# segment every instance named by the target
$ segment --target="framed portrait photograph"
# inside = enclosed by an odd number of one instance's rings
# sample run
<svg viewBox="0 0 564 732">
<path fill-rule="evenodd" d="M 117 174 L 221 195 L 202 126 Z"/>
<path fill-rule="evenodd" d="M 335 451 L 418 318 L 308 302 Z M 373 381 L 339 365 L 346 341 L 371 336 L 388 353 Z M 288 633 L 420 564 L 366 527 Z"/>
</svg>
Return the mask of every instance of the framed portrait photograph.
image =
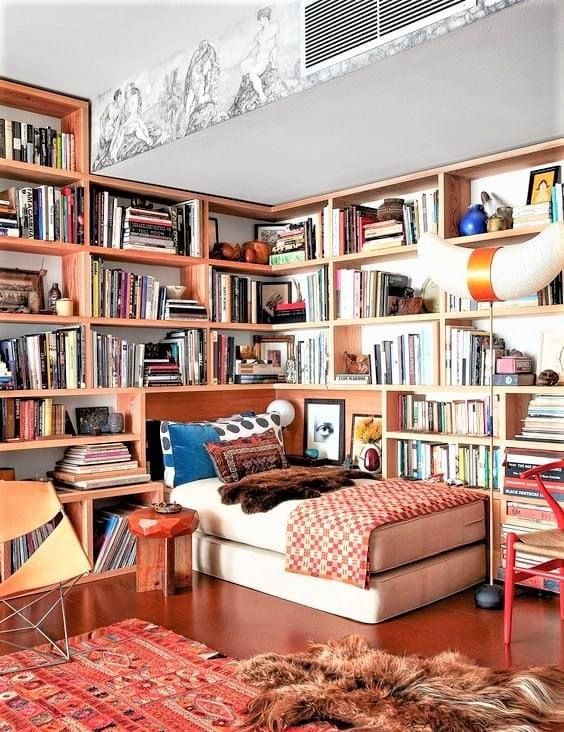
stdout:
<svg viewBox="0 0 564 732">
<path fill-rule="evenodd" d="M 353 466 L 366 463 L 365 454 L 370 448 L 374 452 L 369 456 L 375 467 L 372 472 L 380 474 L 382 472 L 381 455 L 382 421 L 381 415 L 359 414 L 352 414 L 350 454 Z"/>
<path fill-rule="evenodd" d="M 210 253 L 213 251 L 214 247 L 218 244 L 219 240 L 219 222 L 218 218 L 214 217 L 208 217 L 208 249 Z"/>
<path fill-rule="evenodd" d="M 267 242 L 272 247 L 276 245 L 278 240 L 278 233 L 287 229 L 289 223 L 266 223 L 264 224 L 255 224 L 255 239 L 261 241 Z"/>
<path fill-rule="evenodd" d="M 534 204 L 546 202 L 551 202 L 552 188 L 554 184 L 560 182 L 561 169 L 559 165 L 542 169 L 532 170 L 530 173 L 527 197 L 527 204 Z"/>
<path fill-rule="evenodd" d="M 279 336 L 261 335 L 254 335 L 254 350 L 256 358 L 265 361 L 270 361 L 275 368 L 281 370 L 280 375 L 284 375 L 288 360 L 293 360 L 294 356 L 294 336 L 288 335 Z"/>
<path fill-rule="evenodd" d="M 109 414 L 109 407 L 103 406 L 97 406 L 93 407 L 76 407 L 76 413 L 78 432 L 79 435 L 87 435 L 99 432 L 103 432 L 108 422 Z"/>
<path fill-rule="evenodd" d="M 541 337 L 541 342 L 540 357 L 538 363 L 538 373 L 548 369 L 552 370 L 559 374 L 559 379 L 558 384 L 564 384 L 564 330 L 551 330 L 542 332 Z"/>
<path fill-rule="evenodd" d="M 266 323 L 273 322 L 274 312 L 275 306 L 280 303 L 286 303 L 291 302 L 292 292 L 292 283 L 289 281 L 274 281 L 270 282 L 263 282 L 259 283 L 260 308 L 261 314 L 261 322 Z"/>
<path fill-rule="evenodd" d="M 345 399 L 328 399 L 306 398 L 304 402 L 304 429 L 303 450 L 312 448 L 317 450 L 320 458 L 324 458 L 339 463 L 343 463 L 345 450 L 345 432 L 344 428 L 345 410 Z"/>
</svg>

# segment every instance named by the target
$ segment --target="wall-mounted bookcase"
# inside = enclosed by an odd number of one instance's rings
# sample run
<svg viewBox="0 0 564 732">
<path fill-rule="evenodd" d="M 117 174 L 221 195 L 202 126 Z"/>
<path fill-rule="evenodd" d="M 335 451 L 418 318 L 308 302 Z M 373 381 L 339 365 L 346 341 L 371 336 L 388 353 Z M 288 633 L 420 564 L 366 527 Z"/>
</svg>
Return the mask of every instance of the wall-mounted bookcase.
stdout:
<svg viewBox="0 0 564 732">
<path fill-rule="evenodd" d="M 355 270 L 368 279 L 376 271 L 405 275 L 417 291 L 426 279 L 417 262 L 416 246 L 391 243 L 347 253 L 341 229 L 345 210 L 376 206 L 390 196 L 423 203 L 423 195 L 436 190 L 435 231 L 459 246 L 477 247 L 518 242 L 540 231 L 538 226 L 467 237 L 458 236 L 458 220 L 471 202 L 478 202 L 480 190 L 493 190 L 510 205 L 524 204 L 529 170 L 564 160 L 564 140 L 558 140 L 275 206 L 262 205 L 91 174 L 89 168 L 89 121 L 86 101 L 1 80 L 0 105 L 13 111 L 13 118 L 23 121 L 29 113 L 57 131 L 74 134 L 73 169 L 60 169 L 28 161 L 0 159 L 1 187 L 80 186 L 82 205 L 80 242 L 0 236 L 0 260 L 3 266 L 47 268 L 46 288 L 55 279 L 74 304 L 74 315 L 65 317 L 48 314 L 0 313 L 0 339 L 74 326 L 82 328 L 84 347 L 84 383 L 82 388 L 0 390 L 0 399 L 52 397 L 71 412 L 77 404 L 106 405 L 125 414 L 125 432 L 120 435 L 142 467 L 146 465 L 146 419 L 197 419 L 249 409 L 263 410 L 274 397 L 292 400 L 298 416 L 284 434 L 288 452 L 301 453 L 305 398 L 342 398 L 346 400 L 346 447 L 350 444 L 351 414 L 360 413 L 382 414 L 384 475 L 399 475 L 398 446 L 407 441 L 453 449 L 475 446 L 477 451 L 488 443 L 486 436 L 449 433 L 425 433 L 399 429 L 398 413 L 399 396 L 417 394 L 444 400 L 478 399 L 485 395 L 484 386 L 449 386 L 446 379 L 446 338 L 449 327 L 483 323 L 487 311 L 450 309 L 444 292 L 434 313 L 339 318 L 337 291 L 343 272 Z M 198 329 L 210 345 L 218 333 L 232 335 L 237 345 L 252 343 L 253 335 L 294 335 L 295 341 L 314 341 L 322 331 L 326 338 L 329 357 L 321 383 L 216 384 L 212 348 L 206 349 L 207 382 L 168 386 L 95 388 L 93 333 L 107 334 L 136 343 L 157 342 L 172 330 Z M 155 277 L 163 285 L 185 285 L 189 296 L 210 307 L 212 270 L 262 281 L 285 280 L 307 292 L 308 278 L 327 267 L 327 320 L 280 324 L 201 320 L 92 316 L 93 262 L 100 260 L 109 268 L 119 268 L 130 273 Z M 99 246 L 92 236 L 98 191 L 175 205 L 196 200 L 200 210 L 199 256 Z M 316 259 L 272 266 L 210 259 L 210 217 L 218 220 L 220 240 L 240 243 L 254 238 L 254 225 L 298 221 L 309 216 L 318 223 Z M 345 352 L 373 354 L 375 343 L 416 336 L 426 368 L 422 383 L 414 383 L 407 374 L 402 383 L 342 384 L 334 378 L 345 370 Z M 538 332 L 559 327 L 564 305 L 496 306 L 496 329 L 510 345 L 538 357 Z M 108 440 L 60 435 L 51 438 L 0 443 L 3 464 L 15 466 L 18 478 L 43 476 L 68 446 Z M 93 514 L 99 501 L 120 498 L 147 502 L 161 496 L 162 485 L 152 483 L 98 492 L 63 494 L 62 498 L 90 556 L 94 557 Z M 526 446 L 516 438 L 531 396 L 546 393 L 546 387 L 495 387 L 496 448 L 501 452 Z M 501 537 L 499 522 L 506 517 L 506 501 L 501 490 L 496 501 L 496 536 Z M 562 444 L 528 443 L 526 447 L 562 451 Z M 4 547 L 2 566 L 6 572 L 9 548 Z M 550 394 L 564 394 L 564 387 L 552 387 Z M 501 538 L 496 559 L 501 563 Z M 528 334 L 523 326 L 535 323 Z"/>
</svg>

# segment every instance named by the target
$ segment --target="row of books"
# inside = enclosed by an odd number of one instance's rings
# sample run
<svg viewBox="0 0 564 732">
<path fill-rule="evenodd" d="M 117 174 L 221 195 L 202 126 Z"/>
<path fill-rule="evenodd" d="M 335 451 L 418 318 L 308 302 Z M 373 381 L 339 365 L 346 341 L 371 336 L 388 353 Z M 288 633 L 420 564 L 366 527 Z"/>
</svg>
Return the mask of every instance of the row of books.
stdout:
<svg viewBox="0 0 564 732">
<path fill-rule="evenodd" d="M 0 235 L 41 240 L 84 243 L 83 217 L 84 211 L 84 188 L 75 184 L 60 188 L 44 185 L 33 187 L 27 186 L 20 188 L 12 187 L 0 192 Z"/>
<path fill-rule="evenodd" d="M 295 379 L 295 383 L 302 384 L 327 384 L 329 359 L 328 350 L 328 337 L 326 332 L 321 329 L 316 335 L 297 339 L 295 346 L 295 366 L 296 372 Z"/>
<path fill-rule="evenodd" d="M 353 319 L 377 317 L 383 317 L 397 313 L 398 298 L 405 297 L 407 293 L 412 292 L 409 286 L 409 280 L 408 275 L 372 270 L 338 269 L 336 273 L 336 314 L 338 318 L 347 319 Z"/>
<path fill-rule="evenodd" d="M 202 257 L 202 202 L 196 199 L 174 204 L 157 200 L 148 201 L 124 194 L 95 188 L 93 191 L 92 240 L 93 245 L 103 247 L 150 251 L 197 257 Z"/>
<path fill-rule="evenodd" d="M 142 506 L 138 504 L 128 503 L 94 511 L 93 521 L 94 543 L 94 566 L 93 571 L 97 573 L 134 566 L 136 560 L 136 537 L 128 530 L 128 515 Z"/>
<path fill-rule="evenodd" d="M 445 376 L 447 385 L 473 385 L 484 386 L 490 383 L 491 368 L 490 363 L 489 332 L 469 326 L 451 326 L 447 325 L 445 329 L 446 333 L 445 342 Z M 494 344 L 495 358 L 503 355 L 505 351 L 505 342 L 498 336 L 494 336 Z"/>
<path fill-rule="evenodd" d="M 48 473 L 59 490 L 88 490 L 113 487 L 148 482 L 151 478 L 132 456 L 128 446 L 122 442 L 100 443 L 72 446 L 66 449 L 63 458 L 56 462 L 54 469 Z"/>
<path fill-rule="evenodd" d="M 75 138 L 73 133 L 59 131 L 49 127 L 35 127 L 33 124 L 1 117 L 0 122 L 0 158 L 25 162 L 66 170 L 76 170 Z"/>
<path fill-rule="evenodd" d="M 25 440 L 33 440 L 41 438 L 64 435 L 66 431 L 66 413 L 64 405 L 53 403 L 52 398 L 40 399 L 16 399 L 0 399 L 0 441 Z"/>
<path fill-rule="evenodd" d="M 522 205 L 513 207 L 512 211 L 513 223 L 513 228 L 519 228 L 532 226 L 541 227 L 550 224 L 552 220 L 551 201 L 541 202 L 541 203 Z"/>
<path fill-rule="evenodd" d="M 83 325 L 69 327 L 41 333 L 10 338 L 0 340 L 0 359 L 6 363 L 11 375 L 10 381 L 1 387 L 11 389 L 76 389 L 85 387 L 85 337 Z"/>
<path fill-rule="evenodd" d="M 483 317 L 487 317 L 487 310 L 489 310 L 490 304 L 486 302 L 477 302 L 473 299 L 460 297 L 447 294 L 447 310 L 451 312 L 483 311 Z M 494 311 L 498 308 L 538 306 L 540 304 L 545 304 L 540 302 L 540 293 L 533 293 L 533 294 L 507 300 L 493 302 Z"/>
<path fill-rule="evenodd" d="M 323 322 L 329 320 L 329 301 L 328 297 L 329 281 L 329 271 L 327 265 L 323 265 L 313 272 L 306 274 L 297 275 L 294 279 L 294 284 L 298 291 L 296 300 L 305 302 L 305 322 Z"/>
<path fill-rule="evenodd" d="M 489 447 L 482 445 L 462 445 L 431 443 L 418 440 L 399 440 L 396 444 L 396 464 L 398 475 L 415 480 L 439 479 L 457 485 L 484 488 L 489 487 L 490 471 L 490 456 Z M 496 448 L 494 452 L 493 480 L 494 488 L 498 488 L 501 472 L 501 452 Z"/>
<path fill-rule="evenodd" d="M 482 436 L 489 434 L 490 416 L 490 398 L 476 399 L 444 400 L 432 400 L 421 394 L 399 394 L 398 399 L 398 422 L 400 431 L 415 431 L 437 433 Z"/>
<path fill-rule="evenodd" d="M 13 574 L 22 566 L 50 535 L 56 527 L 60 521 L 60 514 L 54 518 L 48 521 L 44 524 L 31 532 L 15 538 L 11 540 L 10 551 L 10 573 Z"/>
<path fill-rule="evenodd" d="M 284 370 L 280 362 L 278 352 L 272 353 L 272 358 L 262 359 L 241 357 L 240 347 L 236 345 L 234 336 L 213 332 L 212 337 L 212 353 L 214 368 L 213 384 L 254 384 L 283 382 L 285 378 Z"/>
<path fill-rule="evenodd" d="M 522 421 L 521 433 L 515 435 L 515 439 L 521 440 L 542 441 L 560 443 L 564 442 L 564 396 L 546 394 L 533 396 L 530 400 L 527 409 L 527 416 Z"/>
<path fill-rule="evenodd" d="M 319 215 L 314 215 L 300 221 L 287 223 L 279 228 L 276 232 L 276 239 L 272 247 L 269 260 L 271 264 L 282 264 L 313 260 L 322 256 L 323 252 L 322 233 L 322 227 Z"/>
<path fill-rule="evenodd" d="M 195 300 L 168 298 L 166 288 L 155 277 L 133 273 L 119 268 L 111 267 L 98 258 L 92 258 L 92 279 L 91 292 L 93 317 L 116 317 L 120 318 L 164 320 L 171 319 L 207 319 L 206 307 Z"/>
<path fill-rule="evenodd" d="M 92 336 L 94 387 L 104 387 L 108 388 L 127 387 L 193 385 L 205 384 L 207 380 L 207 332 L 200 329 L 189 329 L 171 332 L 159 343 L 135 343 L 111 334 L 103 334 L 93 331 Z"/>
<path fill-rule="evenodd" d="M 411 200 L 404 200 L 401 214 L 398 213 L 397 219 L 380 221 L 376 207 L 361 205 L 352 205 L 333 209 L 333 255 L 357 253 L 367 249 L 382 247 L 412 245 L 416 243 L 423 232 L 438 233 L 438 189 L 419 193 Z"/>
<path fill-rule="evenodd" d="M 564 292 L 563 281 L 564 273 L 560 272 L 543 290 L 539 291 L 536 304 L 541 305 L 545 305 L 564 304 Z"/>
<path fill-rule="evenodd" d="M 377 384 L 417 385 L 433 383 L 432 354 L 432 339 L 430 334 L 423 329 L 419 332 L 400 335 L 392 339 L 384 339 L 373 344 L 373 352 L 368 354 L 369 360 L 370 383 Z"/>
<path fill-rule="evenodd" d="M 564 222 L 564 202 L 563 187 L 562 183 L 558 182 L 553 184 L 551 192 L 551 218 L 552 222 Z"/>
<path fill-rule="evenodd" d="M 263 283 L 249 276 L 243 275 L 233 275 L 211 267 L 210 276 L 210 305 L 211 321 L 229 323 L 229 322 L 250 323 L 269 322 L 270 315 L 263 307 L 262 301 Z"/>
</svg>

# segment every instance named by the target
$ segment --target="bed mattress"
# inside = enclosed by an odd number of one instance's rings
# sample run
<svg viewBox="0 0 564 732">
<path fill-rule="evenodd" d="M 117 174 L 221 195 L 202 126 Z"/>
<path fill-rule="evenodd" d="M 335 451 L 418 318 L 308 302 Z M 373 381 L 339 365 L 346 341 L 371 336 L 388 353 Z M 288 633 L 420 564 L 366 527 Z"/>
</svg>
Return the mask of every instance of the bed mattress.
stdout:
<svg viewBox="0 0 564 732">
<path fill-rule="evenodd" d="M 369 589 L 364 589 L 331 580 L 285 572 L 285 557 L 279 553 L 207 535 L 198 530 L 193 536 L 193 567 L 197 571 L 303 605 L 365 623 L 378 623 L 461 591 L 484 580 L 485 546 L 480 544 L 452 550 L 439 555 L 371 576 Z"/>
<path fill-rule="evenodd" d="M 473 503 L 402 522 L 381 527 L 372 533 L 369 551 L 371 573 L 382 572 L 481 540 L 485 537 L 484 501 L 478 500 Z M 284 555 L 286 550 L 286 528 L 289 515 L 300 501 L 286 501 L 268 512 L 248 515 L 243 513 L 239 505 L 229 506 L 222 504 L 217 488 L 223 483 L 216 478 L 209 478 L 180 485 L 172 490 L 171 498 L 184 506 L 197 510 L 199 514 L 201 533 Z"/>
</svg>

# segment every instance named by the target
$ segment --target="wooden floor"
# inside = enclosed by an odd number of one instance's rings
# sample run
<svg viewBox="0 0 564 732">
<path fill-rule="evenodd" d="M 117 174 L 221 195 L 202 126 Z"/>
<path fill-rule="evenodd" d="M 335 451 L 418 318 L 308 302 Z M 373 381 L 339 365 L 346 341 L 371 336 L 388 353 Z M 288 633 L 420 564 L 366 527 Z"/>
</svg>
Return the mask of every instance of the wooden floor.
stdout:
<svg viewBox="0 0 564 732">
<path fill-rule="evenodd" d="M 561 632 L 557 597 L 529 595 L 516 600 L 514 639 L 510 654 L 506 654 L 502 640 L 502 612 L 479 610 L 474 607 L 472 591 L 468 591 L 379 625 L 365 625 L 288 602 L 226 582 L 195 574 L 193 590 L 181 590 L 174 596 L 165 599 L 160 592 L 136 593 L 133 574 L 78 586 L 70 594 L 67 607 L 71 636 L 127 618 L 136 617 L 160 624 L 232 656 L 239 658 L 266 651 L 288 652 L 304 649 L 309 639 L 319 641 L 355 633 L 365 636 L 374 646 L 397 653 L 418 653 L 428 655 L 447 649 L 455 649 L 486 665 L 497 667 L 517 665 L 556 664 L 564 668 L 564 623 Z"/>
</svg>

